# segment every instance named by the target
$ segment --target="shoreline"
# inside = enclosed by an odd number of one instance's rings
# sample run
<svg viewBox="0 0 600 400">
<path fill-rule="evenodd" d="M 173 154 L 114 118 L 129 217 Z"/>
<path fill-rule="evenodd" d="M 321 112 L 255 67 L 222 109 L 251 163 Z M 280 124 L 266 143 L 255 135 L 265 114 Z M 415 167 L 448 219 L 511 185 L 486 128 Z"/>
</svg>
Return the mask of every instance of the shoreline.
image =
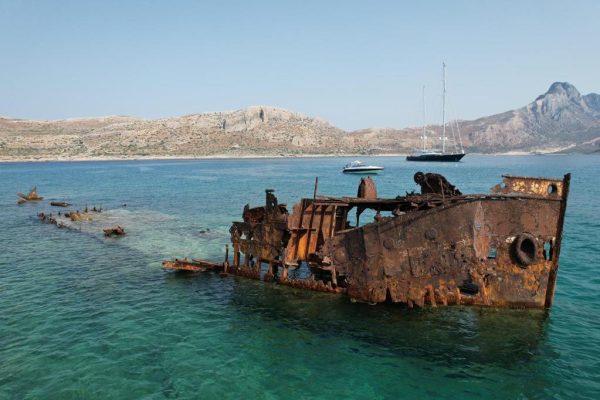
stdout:
<svg viewBox="0 0 600 400">
<path fill-rule="evenodd" d="M 167 155 L 137 156 L 111 156 L 89 157 L 16 157 L 4 158 L 0 157 L 0 163 L 25 163 L 58 162 L 82 162 L 105 161 L 131 161 L 182 160 L 210 160 L 233 159 L 277 159 L 300 158 L 349 158 L 392 157 L 406 157 L 408 153 L 361 154 L 347 154 L 332 153 L 328 154 L 308 154 L 286 155 L 277 155 L 273 154 L 265 155 L 237 155 L 219 154 L 203 156 L 185 155 L 175 155 L 171 156 Z M 500 153 L 467 153 L 467 155 L 506 156 L 520 156 L 537 155 L 529 152 L 511 151 Z M 565 155 L 570 153 L 544 153 L 545 156 L 552 155 Z M 587 155 L 582 152 L 581 155 Z"/>
</svg>

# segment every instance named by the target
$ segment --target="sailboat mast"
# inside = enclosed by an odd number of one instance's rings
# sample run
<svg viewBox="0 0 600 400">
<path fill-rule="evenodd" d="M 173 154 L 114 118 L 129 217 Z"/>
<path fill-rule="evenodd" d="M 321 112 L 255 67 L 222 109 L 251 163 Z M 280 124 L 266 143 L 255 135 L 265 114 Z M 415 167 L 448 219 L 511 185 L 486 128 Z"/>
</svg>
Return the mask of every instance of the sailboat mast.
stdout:
<svg viewBox="0 0 600 400">
<path fill-rule="evenodd" d="M 445 107 L 446 85 L 446 66 L 444 62 L 443 63 L 443 79 L 442 84 L 443 82 L 442 101 L 442 153 L 445 153 L 446 131 L 445 118 Z"/>
<path fill-rule="evenodd" d="M 423 151 L 427 150 L 426 149 L 426 134 L 425 107 L 425 85 L 423 85 L 422 88 L 422 112 L 423 126 L 422 131 L 423 129 L 422 135 L 422 139 Z"/>
</svg>

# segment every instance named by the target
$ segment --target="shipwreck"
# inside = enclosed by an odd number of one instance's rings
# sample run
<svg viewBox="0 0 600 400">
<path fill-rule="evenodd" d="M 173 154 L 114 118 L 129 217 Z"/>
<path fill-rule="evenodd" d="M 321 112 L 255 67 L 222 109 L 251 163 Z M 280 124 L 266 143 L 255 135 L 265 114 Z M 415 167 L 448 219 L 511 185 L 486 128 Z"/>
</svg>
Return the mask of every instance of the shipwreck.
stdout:
<svg viewBox="0 0 600 400">
<path fill-rule="evenodd" d="M 230 265 L 228 245 L 223 262 L 177 260 L 162 262 L 165 269 L 190 271 L 217 270 L 223 275 L 232 274 L 306 289 L 345 294 L 354 300 L 370 303 L 403 303 L 409 306 L 472 305 L 521 308 L 542 308 L 551 306 L 556 285 L 562 235 L 570 181 L 570 173 L 559 179 L 514 176 L 504 175 L 502 183 L 493 187 L 489 194 L 464 194 L 439 174 L 417 172 L 413 177 L 421 190 L 393 198 L 378 198 L 375 183 L 370 177 L 362 178 L 356 197 L 334 197 L 317 195 L 317 179 L 313 197 L 300 200 L 289 212 L 285 204 L 279 204 L 273 190 L 267 188 L 265 206 L 251 208 L 246 204 L 241 221 L 233 222 L 230 229 L 233 258 Z M 371 210 L 372 220 L 360 224 L 360 218 L 366 210 Z M 290 272 L 301 268 L 309 272 L 304 275 Z"/>
<path fill-rule="evenodd" d="M 20 192 L 17 193 L 18 201 L 17 199 L 17 204 L 21 205 L 27 202 L 35 202 L 43 200 L 43 197 L 39 196 L 37 192 L 37 188 L 33 187 L 30 192 L 26 195 Z"/>
</svg>

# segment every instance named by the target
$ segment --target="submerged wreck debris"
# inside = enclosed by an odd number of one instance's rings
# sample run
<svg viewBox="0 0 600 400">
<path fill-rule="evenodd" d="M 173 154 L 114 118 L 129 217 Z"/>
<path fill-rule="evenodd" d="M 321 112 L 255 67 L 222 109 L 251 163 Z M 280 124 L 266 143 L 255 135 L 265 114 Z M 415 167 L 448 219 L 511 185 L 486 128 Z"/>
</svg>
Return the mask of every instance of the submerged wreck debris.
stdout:
<svg viewBox="0 0 600 400">
<path fill-rule="evenodd" d="M 177 259 L 173 261 L 167 261 L 163 262 L 163 268 L 171 270 L 186 271 L 196 272 L 208 270 L 222 270 L 223 266 L 222 264 L 199 260 L 179 260 Z"/>
<path fill-rule="evenodd" d="M 103 229 L 104 235 L 104 236 L 108 237 L 125 235 L 125 231 L 121 226 L 117 225 L 114 226 L 110 228 L 107 228 Z"/>
<path fill-rule="evenodd" d="M 49 203 L 51 206 L 60 207 L 64 207 L 64 208 L 72 206 L 70 205 L 72 204 L 62 201 L 53 201 Z"/>
<path fill-rule="evenodd" d="M 100 206 L 94 206 L 90 208 L 86 205 L 84 209 L 84 212 L 87 213 L 93 213 L 91 212 L 97 213 L 101 213 L 102 211 L 102 207 Z"/>
<path fill-rule="evenodd" d="M 56 224 L 57 222 L 56 218 L 50 213 L 51 214 L 46 214 L 42 212 L 41 212 L 37 214 L 39 220 L 43 222 L 47 222 L 52 224 Z"/>
<path fill-rule="evenodd" d="M 64 215 L 65 217 L 70 219 L 72 222 L 87 221 L 91 221 L 92 217 L 90 216 L 88 211 L 81 212 L 79 210 L 75 211 L 67 212 Z"/>
<path fill-rule="evenodd" d="M 53 213 L 46 214 L 42 212 L 41 212 L 37 214 L 38 218 L 41 222 L 52 224 L 55 225 L 59 228 L 63 228 L 67 229 L 76 230 L 75 226 L 68 225 L 63 222 L 65 221 L 61 215 L 59 211 L 58 216 L 51 214 Z"/>
<path fill-rule="evenodd" d="M 33 187 L 30 192 L 26 195 L 22 193 L 18 192 L 17 194 L 18 198 L 17 203 L 19 204 L 23 204 L 27 202 L 38 201 L 43 200 L 43 197 L 40 197 L 37 193 L 37 188 Z"/>
<path fill-rule="evenodd" d="M 571 174 L 566 174 L 563 179 L 505 176 L 502 184 L 493 187 L 490 194 L 463 194 L 442 175 L 417 172 L 413 178 L 422 190 L 393 198 L 377 198 L 375 185 L 371 178 L 361 179 L 357 197 L 316 196 L 306 198 L 294 205 L 291 213 L 277 201 L 272 189 L 267 189 L 265 206 L 252 208 L 246 205 L 240 222 L 234 222 L 230 229 L 234 263 L 229 264 L 228 246 L 223 263 L 194 260 L 190 262 L 177 260 L 163 262 L 164 269 L 193 271 L 214 270 L 290 286 L 327 292 L 345 293 L 353 299 L 369 303 L 392 302 L 413 306 L 457 304 L 525 308 L 551 307 L 556 283 L 563 227 Z M 359 225 L 359 215 L 366 209 L 375 212 L 374 221 Z M 291 271 L 303 268 L 310 270 L 305 279 L 291 279 Z M 357 210 L 356 225 L 352 227 L 348 217 L 353 207 Z"/>
<path fill-rule="evenodd" d="M 98 214 L 102 212 L 102 208 L 94 206 L 90 208 L 86 205 L 83 211 L 77 210 L 67 210 L 61 213 L 60 211 L 55 214 L 41 212 L 37 214 L 38 219 L 43 222 L 55 225 L 60 228 L 64 228 L 77 231 L 82 231 L 82 229 L 88 233 L 96 232 L 100 229 L 99 224 L 109 222 L 100 215 L 93 216 L 94 212 Z M 119 225 L 114 226 L 102 229 L 103 235 L 108 237 L 113 236 L 122 236 L 126 233 L 123 227 Z"/>
</svg>

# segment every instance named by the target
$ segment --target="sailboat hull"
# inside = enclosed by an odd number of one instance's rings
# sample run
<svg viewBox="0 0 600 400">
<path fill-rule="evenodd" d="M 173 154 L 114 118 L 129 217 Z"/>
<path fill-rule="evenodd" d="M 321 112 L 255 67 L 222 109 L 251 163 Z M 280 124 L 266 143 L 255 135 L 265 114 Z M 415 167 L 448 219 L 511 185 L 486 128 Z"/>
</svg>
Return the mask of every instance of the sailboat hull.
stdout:
<svg viewBox="0 0 600 400">
<path fill-rule="evenodd" d="M 461 160 L 465 155 L 464 153 L 457 153 L 453 154 L 428 154 L 412 155 L 408 155 L 406 158 L 407 161 L 419 161 L 442 162 L 457 162 Z"/>
</svg>

